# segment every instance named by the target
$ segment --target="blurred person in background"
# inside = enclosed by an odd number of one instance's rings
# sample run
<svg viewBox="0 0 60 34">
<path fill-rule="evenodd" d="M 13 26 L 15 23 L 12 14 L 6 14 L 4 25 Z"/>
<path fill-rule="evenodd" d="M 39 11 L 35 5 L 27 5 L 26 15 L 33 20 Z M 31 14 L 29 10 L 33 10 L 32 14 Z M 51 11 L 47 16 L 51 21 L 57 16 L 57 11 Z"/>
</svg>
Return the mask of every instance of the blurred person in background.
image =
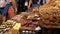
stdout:
<svg viewBox="0 0 60 34">
<path fill-rule="evenodd" d="M 17 13 L 23 12 L 24 10 L 24 6 L 25 0 L 17 0 L 17 5 L 18 3 L 17 9 L 18 7 L 18 12 Z"/>
<path fill-rule="evenodd" d="M 38 6 L 43 5 L 43 0 L 29 0 L 28 10 L 30 7 L 34 7 Z"/>
<path fill-rule="evenodd" d="M 0 14 L 3 15 L 4 11 L 3 11 L 6 5 L 6 0 L 0 0 Z M 2 19 L 5 20 L 5 17 L 3 16 L 3 18 Z M 5 15 L 5 14 L 4 14 Z"/>
<path fill-rule="evenodd" d="M 6 15 L 8 12 L 8 10 L 11 5 L 10 3 L 12 3 L 12 4 L 15 10 L 16 6 L 15 0 L 0 0 L 0 14 L 3 15 L 2 20 L 3 18 L 3 23 L 6 19 Z"/>
<path fill-rule="evenodd" d="M 0 14 L 2 14 L 2 12 L 6 4 L 6 1 L 4 0 L 0 0 Z"/>
<path fill-rule="evenodd" d="M 44 4 L 50 5 L 50 6 L 55 4 L 55 0 L 43 0 L 43 4 L 46 5 Z"/>
<path fill-rule="evenodd" d="M 29 0 L 25 0 L 24 5 L 24 9 L 25 11 L 28 10 L 28 6 Z"/>
<path fill-rule="evenodd" d="M 6 3 L 5 0 L 0 0 L 0 22 L 2 19 L 2 13 Z"/>
</svg>

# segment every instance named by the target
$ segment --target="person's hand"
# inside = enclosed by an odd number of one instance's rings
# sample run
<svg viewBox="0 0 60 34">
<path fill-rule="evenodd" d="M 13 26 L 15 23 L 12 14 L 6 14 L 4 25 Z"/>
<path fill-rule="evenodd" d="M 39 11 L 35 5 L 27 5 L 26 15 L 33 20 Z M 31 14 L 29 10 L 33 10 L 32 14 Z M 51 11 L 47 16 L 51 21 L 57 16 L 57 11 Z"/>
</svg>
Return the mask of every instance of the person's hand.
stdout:
<svg viewBox="0 0 60 34">
<path fill-rule="evenodd" d="M 15 8 L 15 14 L 17 14 L 17 8 Z"/>
<path fill-rule="evenodd" d="M 4 2 L 2 6 L 3 7 L 7 6 L 6 5 L 6 2 Z"/>
<path fill-rule="evenodd" d="M 29 5 L 28 7 L 28 11 L 30 9 Z"/>
</svg>

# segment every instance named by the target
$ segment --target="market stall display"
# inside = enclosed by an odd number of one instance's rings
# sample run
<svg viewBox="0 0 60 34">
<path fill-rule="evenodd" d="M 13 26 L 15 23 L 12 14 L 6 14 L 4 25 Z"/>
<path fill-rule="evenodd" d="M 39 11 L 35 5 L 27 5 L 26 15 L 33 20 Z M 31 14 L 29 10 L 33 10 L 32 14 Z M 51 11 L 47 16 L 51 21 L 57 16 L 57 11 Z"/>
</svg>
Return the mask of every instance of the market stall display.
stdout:
<svg viewBox="0 0 60 34">
<path fill-rule="evenodd" d="M 4 34 L 4 33 L 12 28 L 16 22 L 9 20 L 5 22 L 3 22 L 0 26 L 0 34 Z"/>
<path fill-rule="evenodd" d="M 47 6 L 49 5 L 41 6 L 40 5 L 39 12 L 41 16 L 39 17 L 41 18 L 39 22 L 41 23 L 39 24 L 42 29 L 42 34 L 60 34 L 59 30 L 60 32 L 60 7 L 58 3 L 56 4 L 55 2 L 55 5 Z"/>
<path fill-rule="evenodd" d="M 21 31 L 20 33 L 22 33 L 24 29 L 25 30 L 29 32 L 30 30 L 32 34 L 35 30 L 35 33 L 36 34 L 36 32 L 40 32 L 38 31 L 41 30 L 40 25 L 39 27 L 38 22 L 40 18 L 40 17 L 38 12 L 32 12 L 26 13 L 28 12 L 23 12 L 20 14 L 15 16 L 10 20 L 13 20 L 21 24 L 20 32 Z M 26 32 L 25 31 L 25 33 L 26 33 Z"/>
<path fill-rule="evenodd" d="M 59 19 L 60 19 L 60 8 L 59 7 L 44 7 L 44 8 L 40 9 L 40 11 L 39 11 L 41 15 L 41 19 L 40 19 L 40 26 L 42 25 L 42 27 L 46 26 L 46 28 L 49 28 L 49 26 L 50 26 L 51 28 L 59 28 L 60 26 L 59 25 L 60 23 L 59 23 Z M 46 25 L 42 25 L 41 23 L 46 24 Z M 48 25 L 50 25 L 48 26 Z M 48 24 L 49 23 L 49 24 Z"/>
<path fill-rule="evenodd" d="M 7 20 L 7 21 L 2 23 L 0 26 L 0 34 L 19 34 L 19 30 L 21 26 L 21 24 L 16 22 L 17 21 L 11 20 Z"/>
<path fill-rule="evenodd" d="M 19 34 L 20 33 L 19 30 L 21 26 L 21 24 L 20 23 L 16 23 L 11 29 L 5 32 L 5 34 Z"/>
<path fill-rule="evenodd" d="M 59 24 L 60 20 L 59 22 L 60 18 L 60 9 L 59 11 L 60 8 L 55 2 L 54 5 L 51 5 L 47 7 L 47 5 L 45 5 L 38 7 L 33 8 L 33 10 L 32 11 L 27 13 L 27 12 L 19 15 L 14 18 L 14 16 L 12 19 L 20 23 L 21 23 L 21 28 L 19 29 L 24 30 L 29 30 L 33 31 L 31 30 L 36 31 L 36 27 L 39 27 L 37 26 L 44 28 L 60 28 L 60 22 Z"/>
<path fill-rule="evenodd" d="M 57 32 L 55 31 L 57 29 L 59 30 L 60 27 L 60 2 L 57 2 L 57 1 L 56 2 L 53 0 L 53 1 L 51 1 L 51 3 L 40 6 L 37 6 L 37 7 L 32 8 L 31 10 L 27 10 L 27 12 L 23 12 L 20 14 L 13 17 L 10 20 L 7 20 L 6 22 L 4 22 L 0 25 L 0 33 L 5 33 L 5 34 L 39 34 L 39 33 L 35 33 L 40 31 L 42 27 L 42 34 L 51 34 L 52 32 L 54 33 L 54 32 Z M 46 32 L 45 32 L 46 31 Z M 52 32 L 51 32 L 52 31 Z M 54 32 L 53 31 L 54 31 Z"/>
<path fill-rule="evenodd" d="M 15 16 L 15 19 L 14 16 L 12 19 L 17 21 L 17 22 L 21 23 L 21 29 L 25 29 L 32 30 L 36 30 L 34 29 L 38 26 L 38 22 L 40 18 L 39 17 L 38 13 L 34 12 L 36 13 L 32 13 L 26 14 L 28 13 L 24 14 L 20 14 L 20 16 L 17 15 L 17 16 Z M 16 18 L 17 17 L 19 18 L 16 19 Z M 33 17 L 33 15 L 34 15 L 34 16 Z M 22 17 L 21 18 L 21 16 L 22 16 Z M 21 20 L 18 20 L 19 19 Z"/>
</svg>

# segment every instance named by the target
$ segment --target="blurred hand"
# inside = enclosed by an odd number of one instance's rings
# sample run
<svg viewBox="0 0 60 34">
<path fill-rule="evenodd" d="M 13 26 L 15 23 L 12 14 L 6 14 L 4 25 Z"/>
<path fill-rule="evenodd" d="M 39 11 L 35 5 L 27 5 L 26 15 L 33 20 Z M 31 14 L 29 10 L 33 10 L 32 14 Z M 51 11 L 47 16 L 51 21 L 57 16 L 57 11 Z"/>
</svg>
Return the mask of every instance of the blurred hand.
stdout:
<svg viewBox="0 0 60 34">
<path fill-rule="evenodd" d="M 28 6 L 28 11 L 30 8 L 30 6 Z"/>
<path fill-rule="evenodd" d="M 17 14 L 17 8 L 15 8 L 15 14 Z"/>
<path fill-rule="evenodd" d="M 7 6 L 6 5 L 6 2 L 4 2 L 2 6 L 3 7 Z"/>
</svg>

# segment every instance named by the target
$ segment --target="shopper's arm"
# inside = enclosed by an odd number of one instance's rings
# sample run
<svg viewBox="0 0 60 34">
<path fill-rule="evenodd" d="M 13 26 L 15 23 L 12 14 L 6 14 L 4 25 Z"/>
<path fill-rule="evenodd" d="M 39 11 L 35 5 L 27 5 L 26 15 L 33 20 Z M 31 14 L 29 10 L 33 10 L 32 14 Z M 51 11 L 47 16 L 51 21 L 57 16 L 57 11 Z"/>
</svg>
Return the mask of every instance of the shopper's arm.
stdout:
<svg viewBox="0 0 60 34">
<path fill-rule="evenodd" d="M 32 3 L 32 0 L 29 1 L 28 9 L 29 9 Z"/>
<path fill-rule="evenodd" d="M 11 0 L 13 6 L 15 10 L 16 13 L 17 11 L 17 7 L 16 0 Z"/>
<path fill-rule="evenodd" d="M 46 0 L 43 0 L 43 6 L 45 4 Z"/>
<path fill-rule="evenodd" d="M 11 0 L 11 1 L 13 5 L 13 7 L 14 7 L 18 6 L 16 4 L 16 0 Z"/>
</svg>

